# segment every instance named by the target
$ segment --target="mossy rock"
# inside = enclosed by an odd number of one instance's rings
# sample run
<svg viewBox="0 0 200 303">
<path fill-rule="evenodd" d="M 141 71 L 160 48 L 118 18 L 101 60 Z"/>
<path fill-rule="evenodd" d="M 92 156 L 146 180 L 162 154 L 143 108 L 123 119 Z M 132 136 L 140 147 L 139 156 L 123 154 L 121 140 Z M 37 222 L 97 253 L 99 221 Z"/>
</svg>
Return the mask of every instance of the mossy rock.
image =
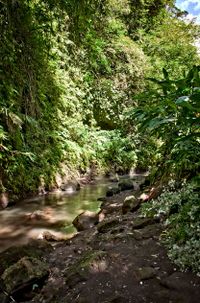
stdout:
<svg viewBox="0 0 200 303">
<path fill-rule="evenodd" d="M 1 276 L 2 281 L 5 287 L 5 290 L 10 294 L 11 294 L 26 287 L 30 284 L 37 283 L 37 281 L 48 276 L 49 272 L 47 265 L 39 260 L 35 258 L 28 257 L 24 257 L 21 259 L 16 263 L 7 268 Z"/>
<path fill-rule="evenodd" d="M 14 264 L 22 258 L 26 256 L 28 257 L 41 258 L 45 253 L 49 252 L 53 249 L 52 247 L 47 241 L 43 240 L 32 240 L 29 244 L 20 246 L 17 246 L 11 247 L 4 251 L 0 253 L 0 275 L 9 267 Z"/>
<path fill-rule="evenodd" d="M 132 223 L 132 228 L 135 229 L 141 229 L 147 226 L 148 225 L 154 224 L 155 222 L 155 220 L 151 218 L 135 218 Z"/>
<path fill-rule="evenodd" d="M 110 218 L 112 219 L 104 220 L 97 225 L 97 229 L 99 233 L 105 233 L 110 230 L 116 227 L 117 225 L 118 227 L 119 221 L 117 218 Z"/>
<path fill-rule="evenodd" d="M 122 208 L 122 213 L 125 214 L 130 211 L 134 211 L 138 209 L 140 207 L 140 203 L 139 199 L 138 199 L 134 196 L 133 195 L 131 196 L 126 197 L 123 203 Z"/>
<path fill-rule="evenodd" d="M 65 273 L 66 281 L 67 285 L 71 287 L 75 285 L 80 282 L 85 281 L 87 280 L 90 274 L 103 271 L 106 269 L 107 265 L 106 259 L 107 253 L 103 251 L 90 251 L 86 253 L 83 256 L 69 268 L 67 270 Z"/>
</svg>

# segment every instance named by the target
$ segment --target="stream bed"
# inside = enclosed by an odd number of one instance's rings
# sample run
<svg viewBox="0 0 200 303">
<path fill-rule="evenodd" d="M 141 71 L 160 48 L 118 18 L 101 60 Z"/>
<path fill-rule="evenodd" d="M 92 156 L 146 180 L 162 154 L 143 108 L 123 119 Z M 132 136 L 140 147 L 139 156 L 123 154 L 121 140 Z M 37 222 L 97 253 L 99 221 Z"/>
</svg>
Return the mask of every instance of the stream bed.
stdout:
<svg viewBox="0 0 200 303">
<path fill-rule="evenodd" d="M 98 211 L 101 202 L 96 200 L 100 197 L 104 196 L 108 187 L 112 182 L 104 178 L 100 178 L 95 181 L 95 184 L 89 184 L 85 186 L 79 191 L 70 194 L 65 192 L 50 193 L 46 195 L 20 201 L 16 205 L 0 211 L 0 252 L 14 245 L 25 244 L 31 239 L 36 239 L 41 238 L 43 232 L 48 231 L 55 236 L 68 238 L 76 233 L 76 229 L 73 227 L 72 222 L 76 216 L 86 210 L 93 211 Z"/>
</svg>

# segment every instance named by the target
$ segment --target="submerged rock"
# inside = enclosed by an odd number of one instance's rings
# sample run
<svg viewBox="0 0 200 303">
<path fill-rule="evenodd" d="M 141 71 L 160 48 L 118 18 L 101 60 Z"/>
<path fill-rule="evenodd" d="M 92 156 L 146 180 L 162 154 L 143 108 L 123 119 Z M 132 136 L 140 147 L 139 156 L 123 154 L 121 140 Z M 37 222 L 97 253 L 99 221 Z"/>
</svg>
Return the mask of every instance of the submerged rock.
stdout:
<svg viewBox="0 0 200 303">
<path fill-rule="evenodd" d="M 140 206 L 140 202 L 135 196 L 131 195 L 131 196 L 126 197 L 123 203 L 122 208 L 122 213 L 125 214 L 130 211 L 134 211 L 138 209 Z"/>
<path fill-rule="evenodd" d="M 74 226 L 77 230 L 78 231 L 82 231 L 88 229 L 92 227 L 99 222 L 99 217 L 97 213 L 89 211 L 85 211 L 76 217 L 73 222 L 72 222 Z"/>
<path fill-rule="evenodd" d="M 25 257 L 21 259 L 16 263 L 5 270 L 1 277 L 2 280 L 5 287 L 6 293 L 7 291 L 10 295 L 14 293 L 20 289 L 21 290 L 31 284 L 36 284 L 40 279 L 45 278 L 48 276 L 49 272 L 47 265 L 35 258 Z"/>
</svg>

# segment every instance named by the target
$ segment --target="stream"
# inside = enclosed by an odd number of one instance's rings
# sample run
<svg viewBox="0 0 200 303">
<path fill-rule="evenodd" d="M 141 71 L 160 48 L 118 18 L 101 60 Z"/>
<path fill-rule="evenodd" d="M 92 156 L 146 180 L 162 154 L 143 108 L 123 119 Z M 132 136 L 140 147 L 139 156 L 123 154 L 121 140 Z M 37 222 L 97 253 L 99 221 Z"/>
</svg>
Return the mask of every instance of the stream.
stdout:
<svg viewBox="0 0 200 303">
<path fill-rule="evenodd" d="M 76 216 L 86 210 L 93 211 L 98 211 L 101 202 L 96 200 L 100 197 L 104 196 L 108 187 L 112 183 L 107 179 L 100 179 L 95 180 L 95 184 L 89 184 L 85 186 L 79 191 L 70 194 L 66 192 L 50 193 L 44 196 L 38 196 L 33 198 L 20 201 L 14 206 L 6 208 L 0 212 L 0 252 L 12 246 L 26 244 L 31 239 L 41 238 L 41 236 L 44 231 L 48 231 L 52 234 L 61 237 L 69 238 L 76 233 L 76 229 L 73 227 L 72 222 Z"/>
</svg>

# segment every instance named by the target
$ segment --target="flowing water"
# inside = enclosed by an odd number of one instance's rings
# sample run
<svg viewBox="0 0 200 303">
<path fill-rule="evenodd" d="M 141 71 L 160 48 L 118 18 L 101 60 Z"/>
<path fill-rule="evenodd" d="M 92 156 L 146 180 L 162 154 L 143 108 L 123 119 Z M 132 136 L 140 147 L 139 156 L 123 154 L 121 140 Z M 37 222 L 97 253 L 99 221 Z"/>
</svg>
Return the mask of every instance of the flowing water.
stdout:
<svg viewBox="0 0 200 303">
<path fill-rule="evenodd" d="M 105 196 L 106 189 L 110 185 L 110 181 L 106 179 L 99 179 L 93 184 L 88 184 L 79 191 L 71 194 L 65 192 L 53 193 L 46 195 L 20 201 L 14 206 L 0 211 L 0 252 L 11 246 L 26 243 L 31 239 L 40 238 L 44 231 L 48 231 L 59 237 L 71 237 L 76 231 L 72 224 L 73 219 L 79 214 L 85 210 L 98 211 L 101 202 L 96 200 L 101 196 Z"/>
</svg>

